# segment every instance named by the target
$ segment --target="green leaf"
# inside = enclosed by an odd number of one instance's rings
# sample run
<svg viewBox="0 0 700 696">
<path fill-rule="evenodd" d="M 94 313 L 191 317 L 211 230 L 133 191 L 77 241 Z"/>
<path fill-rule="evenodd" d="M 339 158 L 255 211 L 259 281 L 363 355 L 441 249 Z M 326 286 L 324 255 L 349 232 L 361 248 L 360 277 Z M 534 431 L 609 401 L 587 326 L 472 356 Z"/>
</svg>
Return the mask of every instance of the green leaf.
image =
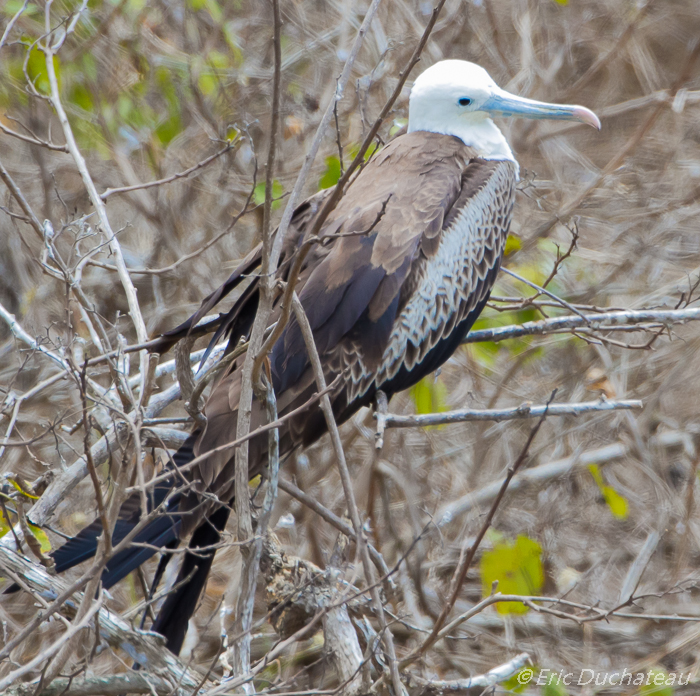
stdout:
<svg viewBox="0 0 700 696">
<path fill-rule="evenodd" d="M 662 668 L 654 668 L 649 671 L 649 676 L 645 679 L 645 684 L 640 687 L 639 692 L 640 696 L 674 696 L 674 689 L 672 685 L 675 681 L 675 675 L 671 676 Z"/>
<path fill-rule="evenodd" d="M 48 537 L 44 531 L 39 527 L 28 523 L 28 527 L 35 538 L 39 541 L 40 545 L 40 549 L 42 554 L 46 554 L 52 550 L 52 546 Z"/>
<path fill-rule="evenodd" d="M 34 495 L 31 493 L 15 479 L 10 477 L 8 480 L 11 484 L 23 497 L 28 498 L 34 500 L 38 500 L 39 496 Z"/>
<path fill-rule="evenodd" d="M 416 412 L 419 415 L 443 412 L 447 410 L 446 402 L 447 390 L 442 380 L 431 375 L 429 375 L 415 385 L 410 389 L 410 393 L 414 401 Z M 440 428 L 445 426 L 436 426 Z"/>
<path fill-rule="evenodd" d="M 565 6 L 568 5 L 569 0 L 554 0 L 555 3 L 561 6 Z"/>
<path fill-rule="evenodd" d="M 209 97 L 217 91 L 218 85 L 218 80 L 215 74 L 211 72 L 202 72 L 197 79 L 197 83 L 199 88 L 204 95 Z"/>
<path fill-rule="evenodd" d="M 513 234 L 509 234 L 507 238 L 504 252 L 504 256 L 508 256 L 515 252 L 519 251 L 522 247 L 522 243 L 519 237 Z"/>
<path fill-rule="evenodd" d="M 201 91 L 207 96 L 211 96 L 218 91 L 220 84 L 219 73 L 222 73 L 230 67 L 230 62 L 227 55 L 217 50 L 212 50 L 207 55 L 204 64 L 198 77 L 198 85 Z"/>
<path fill-rule="evenodd" d="M 606 484 L 600 471 L 598 466 L 594 464 L 590 464 L 588 468 L 604 498 L 605 501 L 614 517 L 621 519 L 626 519 L 628 515 L 628 504 L 625 498 L 611 487 Z"/>
<path fill-rule="evenodd" d="M 527 666 L 524 667 L 505 681 L 501 682 L 500 686 L 504 688 L 507 691 L 515 693 L 523 693 L 533 678 L 539 673 L 539 668 Z"/>
<path fill-rule="evenodd" d="M 24 4 L 23 0 L 6 0 L 2 8 L 4 13 L 9 16 L 13 16 L 18 13 Z M 39 7 L 33 3 L 29 3 L 25 9 L 23 15 L 29 16 L 39 13 Z"/>
<path fill-rule="evenodd" d="M 545 282 L 548 274 L 541 263 L 532 262 L 518 266 L 513 269 L 519 275 L 533 283 L 540 286 Z M 512 279 L 514 283 L 518 283 L 528 295 L 534 291 L 529 285 L 524 284 L 520 281 L 516 279 Z"/>
<path fill-rule="evenodd" d="M 0 538 L 2 537 L 10 531 L 10 524 L 7 519 L 4 512 L 0 509 Z M 9 509 L 5 506 L 10 515 L 13 511 Z"/>
<path fill-rule="evenodd" d="M 505 541 L 495 544 L 493 549 L 483 554 L 480 565 L 483 592 L 485 597 L 490 595 L 494 581 L 498 581 L 498 589 L 502 594 L 531 595 L 540 594 L 544 581 L 544 571 L 541 557 L 542 548 L 536 541 L 520 534 L 514 542 Z M 504 614 L 524 614 L 529 608 L 521 604 L 509 602 L 496 604 L 498 612 Z"/>
<path fill-rule="evenodd" d="M 618 493 L 610 486 L 605 486 L 602 492 L 606 502 L 613 515 L 619 519 L 626 519 L 628 515 L 628 504 L 625 498 Z"/>
<path fill-rule="evenodd" d="M 37 91 L 43 94 L 50 94 L 50 85 L 49 81 L 45 54 L 39 49 L 34 47 L 30 52 L 27 62 L 27 72 Z M 54 68 L 60 91 L 61 83 L 60 62 L 58 56 L 54 55 L 53 60 Z"/>
<path fill-rule="evenodd" d="M 319 181 L 318 186 L 319 190 L 330 188 L 336 185 L 341 176 L 341 168 L 340 161 L 338 156 L 328 156 L 326 159 L 326 169 Z"/>
<path fill-rule="evenodd" d="M 83 84 L 75 84 L 71 92 L 69 100 L 74 104 L 85 111 L 91 113 L 94 111 L 94 103 L 90 92 Z"/>
<path fill-rule="evenodd" d="M 273 211 L 280 207 L 281 201 L 279 199 L 284 193 L 284 189 L 278 180 L 276 178 L 273 182 L 272 198 L 273 198 L 272 207 Z M 255 187 L 253 195 L 253 203 L 256 205 L 263 205 L 265 201 L 265 193 L 266 187 L 265 182 L 262 182 Z"/>
<path fill-rule="evenodd" d="M 211 67 L 217 70 L 226 70 L 229 66 L 229 59 L 226 54 L 216 50 L 211 50 L 208 54 L 206 59 L 207 63 L 211 65 Z"/>
<path fill-rule="evenodd" d="M 192 10 L 197 11 L 205 9 L 207 10 L 212 18 L 217 24 L 221 22 L 222 18 L 222 10 L 216 0 L 189 0 L 188 3 Z"/>
<path fill-rule="evenodd" d="M 563 683 L 553 679 L 551 683 L 546 683 L 542 688 L 542 696 L 569 696 L 569 692 L 566 688 Z"/>
<path fill-rule="evenodd" d="M 164 115 L 154 130 L 156 136 L 162 145 L 168 145 L 182 130 L 181 109 L 180 96 L 177 91 L 170 72 L 166 67 L 162 66 L 155 71 L 155 79 L 163 97 L 167 103 L 167 115 Z M 141 109 L 134 109 L 134 113 L 138 113 Z"/>
<path fill-rule="evenodd" d="M 372 142 L 368 147 L 364 155 L 363 159 L 366 163 L 374 153 L 380 149 L 376 142 Z M 354 159 L 359 152 L 361 144 L 357 143 L 349 147 L 349 153 L 351 158 Z"/>
<path fill-rule="evenodd" d="M 410 392 L 415 404 L 416 413 L 420 415 L 428 414 L 432 412 L 432 399 L 430 391 L 430 388 L 427 383 L 428 378 L 425 378 L 411 388 Z"/>
<path fill-rule="evenodd" d="M 156 127 L 155 132 L 156 136 L 162 145 L 168 145 L 182 130 L 182 126 L 179 115 L 173 115 L 162 122 Z"/>
</svg>

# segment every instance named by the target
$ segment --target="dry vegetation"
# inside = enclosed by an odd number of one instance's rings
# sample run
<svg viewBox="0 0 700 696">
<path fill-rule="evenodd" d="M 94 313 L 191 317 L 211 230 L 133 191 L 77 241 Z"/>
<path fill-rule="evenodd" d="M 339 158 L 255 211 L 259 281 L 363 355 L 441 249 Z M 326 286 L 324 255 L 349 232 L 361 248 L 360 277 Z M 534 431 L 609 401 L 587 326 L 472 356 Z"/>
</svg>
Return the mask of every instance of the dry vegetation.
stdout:
<svg viewBox="0 0 700 696">
<path fill-rule="evenodd" d="M 428 688 L 419 679 L 455 680 L 483 673 L 525 651 L 537 667 L 574 672 L 656 669 L 700 678 L 699 525 L 695 503 L 700 437 L 698 323 L 632 322 L 623 331 L 588 326 L 461 348 L 436 378 L 401 396 L 388 409 L 395 414 L 545 403 L 556 388 L 555 402 L 642 399 L 644 409 L 547 418 L 530 449 L 520 486 L 514 480 L 470 569 L 450 619 L 471 608 L 490 590 L 481 585 L 488 554 L 523 535 L 538 544 L 533 571 L 520 558 L 512 573 L 532 585 L 531 592 L 597 609 L 547 602 L 499 614 L 495 606 L 485 607 L 408 667 L 412 694 Z M 447 1 L 421 59 L 426 66 L 442 58 L 469 59 L 486 67 L 499 84 L 512 92 L 549 101 L 584 103 L 602 118 L 600 133 L 581 125 L 512 121 L 501 124 L 522 167 L 507 267 L 541 285 L 578 233 L 577 248 L 562 262 L 547 288 L 588 316 L 603 310 L 694 309 L 700 275 L 700 6 L 696 0 L 506 0 Z M 169 178 L 234 143 L 233 147 L 184 178 L 106 197 L 106 211 L 127 265 L 149 337 L 175 326 L 199 306 L 260 237 L 273 75 L 272 6 L 267 2 L 95 0 L 87 4 L 55 63 L 62 102 L 98 192 Z M 31 43 L 44 38 L 44 4 L 6 0 L 0 12 L 0 468 L 5 513 L 23 507 L 31 520 L 44 522 L 51 545 L 74 533 L 97 514 L 95 488 L 88 476 L 54 508 L 32 517 L 31 500 L 17 491 L 10 479 L 32 482 L 50 470 L 58 474 L 84 453 L 80 378 L 61 379 L 28 392 L 65 369 L 79 376 L 84 358 L 139 341 L 108 242 L 52 108 L 44 56 Z M 375 422 L 365 410 L 341 430 L 360 512 L 389 569 L 398 565 L 386 602 L 399 660 L 420 647 L 448 595 L 461 549 L 475 538 L 494 497 L 491 491 L 518 457 L 536 419 L 386 430 L 383 450 L 374 453 Z M 279 218 L 361 22 L 367 4 L 283 0 L 281 138 L 279 142 L 273 212 Z M 433 10 L 423 0 L 383 0 L 356 61 L 345 97 L 338 105 L 337 132 L 346 165 L 392 91 Z M 234 544 L 235 523 L 220 553 L 181 656 L 206 690 L 214 689 L 227 664 L 220 659 L 223 633 L 232 625 L 241 554 Z M 339 566 L 343 581 L 365 587 L 354 545 L 318 515 L 280 491 L 271 525 L 287 553 L 322 567 Z M 271 692 L 334 689 L 340 683 L 324 648 L 323 631 L 293 643 L 256 675 L 256 687 Z M 338 516 L 347 514 L 342 490 L 328 439 L 285 463 L 281 473 Z M 513 278 L 502 275 L 479 329 L 573 313 Z M 96 641 L 94 623 L 48 672 L 95 676 L 127 672 L 132 657 L 113 642 Z M 42 622 L 4 658 L 0 680 L 47 650 L 65 629 L 59 619 Z M 26 592 L 3 597 L 0 647 L 22 632 L 42 602 Z M 104 394 L 111 409 L 95 408 L 92 446 L 138 397 L 139 379 Z M 89 367 L 88 396 L 139 372 L 138 354 Z M 337 180 L 338 145 L 330 128 L 306 184 L 307 193 Z M 135 572 L 103 598 L 105 607 L 139 624 L 127 611 L 143 598 L 142 581 Z M 113 439 L 112 459 L 96 468 L 106 493 L 134 451 Z M 379 625 L 367 601 L 352 602 L 350 612 L 364 648 Z M 252 656 L 255 662 L 276 645 L 278 635 L 267 620 L 253 627 Z M 527 693 L 638 693 L 638 686 L 528 688 Z M 384 143 L 407 116 L 408 86 L 380 131 Z M 189 430 L 181 400 L 149 415 L 172 420 L 157 425 Z M 55 1 L 50 26 L 71 22 L 72 0 Z M 144 446 L 145 470 L 164 459 L 152 439 Z M 173 385 L 173 371 L 157 378 L 151 403 Z M 254 619 L 266 615 L 266 584 L 259 581 Z M 48 664 L 42 659 L 21 680 L 34 680 Z M 12 532 L 3 537 L 3 566 L 11 553 Z M 382 672 L 381 658 L 368 661 L 374 681 Z M 696 693 L 697 686 L 675 687 L 676 694 Z"/>
</svg>

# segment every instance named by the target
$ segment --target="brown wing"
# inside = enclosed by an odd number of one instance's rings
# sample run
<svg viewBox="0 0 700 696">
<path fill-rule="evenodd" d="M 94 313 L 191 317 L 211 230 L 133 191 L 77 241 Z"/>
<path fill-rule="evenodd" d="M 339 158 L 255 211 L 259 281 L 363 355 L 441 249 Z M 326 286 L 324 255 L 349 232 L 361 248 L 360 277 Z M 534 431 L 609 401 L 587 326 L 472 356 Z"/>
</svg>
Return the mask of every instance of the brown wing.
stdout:
<svg viewBox="0 0 700 696">
<path fill-rule="evenodd" d="M 307 272 L 300 279 L 299 297 L 309 319 L 321 359 L 335 352 L 342 339 L 362 330 L 362 358 L 370 370 L 379 364 L 397 315 L 401 291 L 415 259 L 433 253 L 438 247 L 443 223 L 461 193 L 463 173 L 474 154 L 455 137 L 419 132 L 398 138 L 380 152 L 362 171 L 325 225 L 321 235 L 332 240 L 324 250 L 324 255 L 309 259 Z M 271 354 L 273 375 L 278 393 L 284 393 L 297 382 L 308 367 L 308 358 L 299 326 L 292 320 Z"/>
<path fill-rule="evenodd" d="M 344 373 L 343 385 L 333 397 L 334 410 L 342 421 L 370 400 L 379 386 L 392 393 L 408 386 L 449 358 L 482 307 L 493 283 L 503 249 L 513 202 L 514 168 L 511 162 L 489 162 L 475 158 L 473 152 L 454 137 L 421 132 L 399 137 L 367 164 L 321 230 L 326 243 L 313 246 L 296 287 L 310 322 L 328 381 Z M 284 414 L 306 401 L 316 389 L 304 343 L 297 322 L 292 319 L 270 354 L 279 414 Z M 205 410 L 209 422 L 196 447 L 199 454 L 235 439 L 240 372 L 234 368 L 214 389 Z M 213 454 L 199 470 L 200 486 L 209 488 L 225 501 L 233 495 L 233 459 L 230 452 Z M 286 454 L 299 444 L 311 442 L 326 431 L 319 408 L 291 421 L 280 433 L 281 454 Z M 434 275 L 443 273 L 442 283 L 426 316 L 410 325 L 407 317 L 416 311 L 416 297 L 424 297 Z M 266 436 L 251 442 L 251 476 L 260 472 L 265 463 Z M 445 244 L 456 245 L 466 257 L 454 265 L 449 277 L 440 269 L 446 255 Z M 297 237 L 284 245 L 287 260 L 301 241 L 304 231 L 297 228 Z M 261 425 L 265 417 L 254 403 L 252 428 Z M 468 250 L 454 242 L 465 235 L 471 240 Z M 238 307 L 238 317 L 246 308 Z"/>
</svg>

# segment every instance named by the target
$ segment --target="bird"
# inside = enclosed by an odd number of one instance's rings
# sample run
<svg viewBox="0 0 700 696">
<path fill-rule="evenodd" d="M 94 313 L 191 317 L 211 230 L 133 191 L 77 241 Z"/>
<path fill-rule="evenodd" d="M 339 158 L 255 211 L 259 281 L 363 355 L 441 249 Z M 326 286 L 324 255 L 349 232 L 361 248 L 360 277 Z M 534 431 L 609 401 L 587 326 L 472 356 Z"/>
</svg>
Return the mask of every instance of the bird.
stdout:
<svg viewBox="0 0 700 696">
<path fill-rule="evenodd" d="M 327 384 L 336 384 L 329 396 L 337 423 L 345 422 L 362 407 L 371 405 L 380 389 L 388 397 L 409 388 L 444 364 L 461 344 L 487 302 L 501 265 L 512 216 L 520 167 L 493 117 L 517 117 L 581 122 L 601 129 L 597 115 L 583 106 L 546 103 L 517 96 L 499 88 L 483 67 L 463 60 L 441 60 L 416 77 L 410 93 L 407 130 L 373 154 L 326 219 L 302 266 L 295 290 L 309 321 Z M 178 655 L 208 575 L 233 503 L 235 468 L 233 449 L 216 449 L 235 439 L 243 357 L 239 356 L 216 381 L 203 409 L 207 425 L 196 427 L 172 458 L 178 470 L 202 455 L 211 454 L 182 473 L 188 484 L 184 490 L 173 490 L 182 479 L 174 475 L 151 488 L 148 505 L 163 510 L 134 536 L 134 543 L 108 560 L 102 576 L 103 587 L 109 588 L 157 552 L 163 550 L 153 586 L 158 583 L 175 547 L 190 538 L 174 587 L 165 599 L 151 628 L 164 636 L 169 650 Z M 222 314 L 210 346 L 226 338 L 228 353 L 249 336 L 261 293 L 255 274 L 261 263 L 261 249 L 258 245 L 188 321 L 161 336 L 161 350 L 195 330 L 198 321 L 247 278 L 251 280 L 228 312 Z M 292 317 L 269 354 L 269 373 L 281 417 L 309 401 L 318 389 L 299 323 Z M 295 209 L 283 246 L 276 277 L 286 281 L 294 254 L 308 237 L 330 189 L 315 194 Z M 327 430 L 318 406 L 288 419 L 279 429 L 280 460 L 318 440 Z M 52 553 L 57 573 L 93 557 L 102 528 L 98 519 Z M 136 526 L 142 516 L 141 499 L 137 494 L 123 503 L 112 539 L 116 545 Z M 267 463 L 267 434 L 250 439 L 249 478 L 265 474 Z M 265 406 L 254 400 L 251 430 L 265 423 Z M 274 323 L 280 315 L 279 300 L 269 320 Z"/>
</svg>

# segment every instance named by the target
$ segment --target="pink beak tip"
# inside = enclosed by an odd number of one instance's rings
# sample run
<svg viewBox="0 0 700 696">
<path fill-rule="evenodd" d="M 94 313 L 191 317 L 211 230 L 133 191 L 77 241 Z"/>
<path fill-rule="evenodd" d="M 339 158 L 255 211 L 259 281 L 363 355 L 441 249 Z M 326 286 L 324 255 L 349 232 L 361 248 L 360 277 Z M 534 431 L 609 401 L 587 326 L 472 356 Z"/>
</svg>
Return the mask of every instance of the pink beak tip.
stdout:
<svg viewBox="0 0 700 696">
<path fill-rule="evenodd" d="M 601 122 L 594 112 L 582 106 L 576 106 L 573 113 L 576 119 L 583 123 L 590 125 L 598 130 L 601 130 Z"/>
</svg>

